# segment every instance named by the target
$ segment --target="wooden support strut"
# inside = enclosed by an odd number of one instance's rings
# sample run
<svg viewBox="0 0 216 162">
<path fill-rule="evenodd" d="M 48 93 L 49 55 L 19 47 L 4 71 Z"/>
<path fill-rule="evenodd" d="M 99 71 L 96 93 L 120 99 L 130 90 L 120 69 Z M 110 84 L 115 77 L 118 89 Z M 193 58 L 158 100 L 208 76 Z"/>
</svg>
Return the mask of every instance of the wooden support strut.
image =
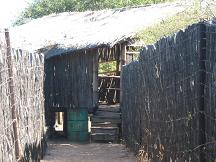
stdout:
<svg viewBox="0 0 216 162">
<path fill-rule="evenodd" d="M 122 68 L 126 63 L 126 52 L 127 52 L 126 48 L 126 44 L 122 44 L 121 46 L 120 59 L 120 70 L 122 70 Z"/>
<path fill-rule="evenodd" d="M 125 43 L 121 45 L 120 58 L 120 68 L 121 72 L 120 73 L 120 104 L 122 101 L 122 78 L 121 80 L 122 76 L 122 69 L 123 67 L 126 63 L 126 51 L 127 53 L 126 47 L 126 43 Z"/>
<path fill-rule="evenodd" d="M 131 55 L 139 54 L 141 52 L 126 52 L 126 54 Z"/>
<path fill-rule="evenodd" d="M 93 86 L 93 105 L 96 106 L 97 106 L 98 102 L 98 63 L 99 51 L 97 51 L 96 54 L 94 52 L 93 67 L 93 84 L 92 82 Z"/>
<path fill-rule="evenodd" d="M 14 137 L 13 140 L 15 147 L 15 153 L 17 162 L 19 162 L 23 161 L 23 157 L 21 155 L 21 148 L 18 133 L 18 122 L 17 113 L 15 105 L 15 94 L 14 90 L 13 73 L 13 68 L 11 52 L 10 39 L 9 33 L 8 29 L 5 29 L 5 36 L 7 48 L 7 61 L 8 71 L 9 79 L 8 83 L 9 89 L 9 99 L 11 108 L 11 112 L 13 124 L 12 123 L 13 129 L 13 133 Z"/>
</svg>

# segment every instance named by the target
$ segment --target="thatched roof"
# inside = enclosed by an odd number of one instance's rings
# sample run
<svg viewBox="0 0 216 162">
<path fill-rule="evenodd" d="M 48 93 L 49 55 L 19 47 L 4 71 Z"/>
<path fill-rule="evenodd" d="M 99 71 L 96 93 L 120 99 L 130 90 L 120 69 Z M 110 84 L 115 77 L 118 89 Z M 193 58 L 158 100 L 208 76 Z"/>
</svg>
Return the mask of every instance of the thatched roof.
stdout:
<svg viewBox="0 0 216 162">
<path fill-rule="evenodd" d="M 151 25 L 160 21 L 165 18 L 173 15 L 184 10 L 186 6 L 176 3 L 171 3 L 167 4 L 161 4 L 143 7 L 137 7 L 96 11 L 76 12 L 63 13 L 59 14 L 54 14 L 37 19 L 23 25 L 15 27 L 10 29 L 11 35 L 11 41 L 13 47 L 33 51 L 40 49 L 44 50 L 49 49 L 45 52 L 47 58 L 52 56 L 61 54 L 66 52 L 70 52 L 75 50 L 92 48 L 103 45 L 108 46 L 112 46 L 117 43 L 125 40 L 131 37 L 138 31 L 142 28 L 147 27 Z"/>
</svg>

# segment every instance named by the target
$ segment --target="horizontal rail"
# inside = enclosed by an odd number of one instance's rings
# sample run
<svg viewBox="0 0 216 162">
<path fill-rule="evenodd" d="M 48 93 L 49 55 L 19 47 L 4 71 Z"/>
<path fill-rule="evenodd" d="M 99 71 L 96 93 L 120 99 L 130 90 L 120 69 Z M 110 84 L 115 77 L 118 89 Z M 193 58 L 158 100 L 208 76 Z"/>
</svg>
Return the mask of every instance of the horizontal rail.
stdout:
<svg viewBox="0 0 216 162">
<path fill-rule="evenodd" d="M 117 73 L 119 71 L 114 70 L 116 71 L 109 71 L 103 72 L 99 72 L 99 74 L 104 74 L 113 73 Z"/>
<path fill-rule="evenodd" d="M 102 76 L 100 75 L 97 77 L 102 78 L 119 78 L 120 80 L 120 76 Z"/>
<path fill-rule="evenodd" d="M 132 55 L 133 54 L 139 54 L 141 52 L 126 52 L 126 54 Z"/>
<path fill-rule="evenodd" d="M 120 90 L 120 88 L 105 88 L 108 90 Z"/>
</svg>

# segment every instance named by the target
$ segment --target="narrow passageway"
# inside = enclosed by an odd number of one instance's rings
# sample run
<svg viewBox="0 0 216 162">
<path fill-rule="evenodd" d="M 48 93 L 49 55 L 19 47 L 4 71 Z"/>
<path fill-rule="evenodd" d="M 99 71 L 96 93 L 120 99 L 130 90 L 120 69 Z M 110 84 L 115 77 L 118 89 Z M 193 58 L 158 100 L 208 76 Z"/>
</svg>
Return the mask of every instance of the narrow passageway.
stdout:
<svg viewBox="0 0 216 162">
<path fill-rule="evenodd" d="M 69 142 L 67 141 L 60 140 L 58 141 L 49 141 L 48 145 L 48 149 L 46 154 L 42 162 L 138 162 L 138 161 L 132 152 L 125 148 L 125 146 L 120 144 L 102 143 L 97 143 L 81 144 Z"/>
</svg>

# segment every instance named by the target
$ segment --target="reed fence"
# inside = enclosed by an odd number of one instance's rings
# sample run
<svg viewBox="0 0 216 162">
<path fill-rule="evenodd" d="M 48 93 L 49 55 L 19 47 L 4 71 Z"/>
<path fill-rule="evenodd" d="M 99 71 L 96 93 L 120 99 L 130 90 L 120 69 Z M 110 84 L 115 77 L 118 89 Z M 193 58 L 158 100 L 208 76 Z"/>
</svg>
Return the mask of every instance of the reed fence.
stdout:
<svg viewBox="0 0 216 162">
<path fill-rule="evenodd" d="M 122 120 L 123 137 L 128 147 L 138 152 L 140 157 L 144 160 L 156 162 L 161 161 L 165 162 L 174 161 L 208 162 L 216 160 L 216 25 L 211 22 L 204 22 L 192 25 L 183 31 L 180 31 L 174 35 L 160 40 L 154 45 L 148 46 L 142 49 L 138 60 L 129 64 L 123 68 L 122 79 L 122 101 L 121 105 L 122 113 Z"/>
<path fill-rule="evenodd" d="M 45 145 L 44 132 L 44 108 L 43 85 L 44 70 L 43 63 L 44 65 L 43 55 L 35 53 L 31 53 L 21 50 L 11 49 L 9 35 L 9 31 L 0 32 L 0 103 L 0 161 L 4 162 L 27 161 L 38 161 L 43 153 L 43 149 Z"/>
</svg>

